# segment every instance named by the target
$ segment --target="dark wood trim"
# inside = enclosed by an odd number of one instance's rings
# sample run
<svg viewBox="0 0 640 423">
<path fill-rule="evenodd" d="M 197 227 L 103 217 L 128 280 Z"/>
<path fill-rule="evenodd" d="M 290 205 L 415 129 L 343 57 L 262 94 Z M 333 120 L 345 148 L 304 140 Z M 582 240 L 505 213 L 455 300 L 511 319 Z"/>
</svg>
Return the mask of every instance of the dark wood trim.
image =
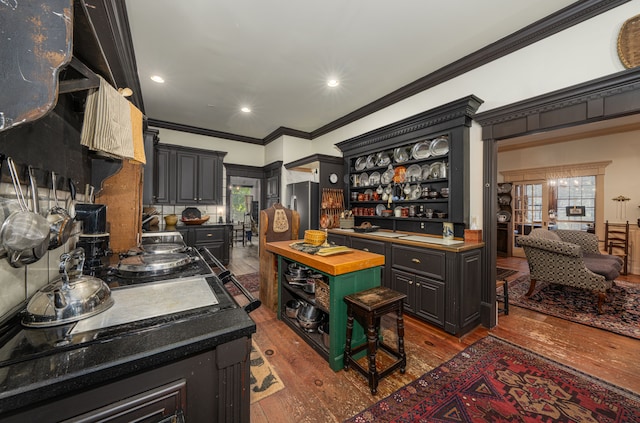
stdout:
<svg viewBox="0 0 640 423">
<path fill-rule="evenodd" d="M 478 114 L 473 118 L 482 125 L 482 139 L 487 140 L 499 140 L 544 131 L 610 119 L 640 112 L 640 68 L 635 68 L 545 94 Z"/>
<path fill-rule="evenodd" d="M 69 63 L 68 67 L 73 69 L 79 73 L 82 77 L 68 80 L 59 80 L 59 94 L 63 94 L 87 90 L 94 88 L 98 88 L 100 83 L 97 75 L 76 57 L 74 56 Z"/>
<path fill-rule="evenodd" d="M 392 105 L 428 89 L 436 86 L 474 69 L 518 50 L 625 3 L 630 0 L 584 0 L 575 3 L 508 36 L 461 59 L 443 67 L 355 111 L 311 132 L 312 138 L 316 138 Z"/>
<path fill-rule="evenodd" d="M 233 176 L 236 177 L 243 177 L 259 179 L 263 179 L 265 176 L 265 172 L 263 167 L 250 166 L 237 164 L 223 163 L 226 170 L 227 177 Z"/>
<path fill-rule="evenodd" d="M 461 125 L 471 126 L 473 114 L 484 101 L 473 95 L 471 95 L 415 115 L 335 144 L 345 155 L 351 155 L 369 151 L 371 147 L 389 139 L 397 139 L 396 143 L 400 144 L 407 141 L 403 137 L 414 138 L 420 136 L 420 131 L 426 129 L 432 133 Z"/>
<path fill-rule="evenodd" d="M 201 135 L 248 143 L 260 145 L 264 145 L 261 139 L 238 135 L 217 131 L 175 123 L 149 118 L 148 121 L 149 126 L 196 134 Z"/>
<path fill-rule="evenodd" d="M 132 89 L 133 93 L 129 99 L 134 104 L 144 113 L 144 106 L 138 74 L 126 7 L 125 0 L 97 0 L 91 3 L 91 7 L 85 8 L 99 42 L 99 47 L 106 58 L 111 75 L 112 82 L 115 88 L 121 88 L 128 87 Z"/>
<path fill-rule="evenodd" d="M 465 57 L 396 90 L 377 100 L 315 130 L 310 132 L 281 127 L 262 139 L 255 138 L 151 119 L 153 126 L 254 144 L 265 145 L 284 135 L 288 135 L 305 139 L 313 139 L 333 131 L 426 90 L 534 43 L 628 2 L 630 0 L 581 0 L 510 35 Z M 91 10 L 91 18 L 99 32 L 105 38 L 100 40 L 110 65 L 114 70 L 114 76 L 117 87 L 128 86 L 134 90 L 133 102 L 144 112 L 139 83 L 124 0 L 98 0 L 95 9 Z M 116 70 L 116 66 L 124 68 Z"/>
<path fill-rule="evenodd" d="M 484 142 L 483 198 L 484 210 L 483 227 L 487 231 L 484 235 L 485 247 L 483 261 L 485 265 L 482 293 L 482 324 L 490 328 L 497 324 L 495 317 L 495 292 L 497 228 L 496 216 L 497 210 L 497 141 L 503 139 L 584 124 L 636 114 L 640 114 L 640 67 L 587 82 L 478 114 L 474 118 L 482 127 L 482 138 Z"/>
<path fill-rule="evenodd" d="M 276 130 L 263 139 L 263 143 L 264 145 L 268 144 L 273 141 L 282 136 L 291 136 L 302 139 L 312 139 L 311 133 L 284 127 L 281 127 Z"/>
<path fill-rule="evenodd" d="M 310 163 L 316 162 L 320 162 L 331 163 L 342 165 L 344 164 L 344 159 L 341 157 L 327 155 L 321 154 L 314 154 L 288 163 L 283 166 L 288 169 L 294 168 L 306 165 Z"/>
</svg>

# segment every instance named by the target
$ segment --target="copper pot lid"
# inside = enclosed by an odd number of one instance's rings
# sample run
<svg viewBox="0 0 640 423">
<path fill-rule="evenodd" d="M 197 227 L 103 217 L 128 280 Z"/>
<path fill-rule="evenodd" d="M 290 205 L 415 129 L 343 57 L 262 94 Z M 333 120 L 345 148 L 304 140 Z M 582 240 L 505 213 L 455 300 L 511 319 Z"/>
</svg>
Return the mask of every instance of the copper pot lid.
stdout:
<svg viewBox="0 0 640 423">
<path fill-rule="evenodd" d="M 145 252 L 143 253 L 156 254 L 179 253 L 184 251 L 186 247 L 182 244 L 174 243 L 159 243 L 155 244 L 143 245 L 142 248 Z"/>
<path fill-rule="evenodd" d="M 118 273 L 123 274 L 148 275 L 166 274 L 179 269 L 192 262 L 192 258 L 183 253 L 166 253 L 164 254 L 145 254 L 132 256 L 121 259 L 117 267 Z"/>
</svg>

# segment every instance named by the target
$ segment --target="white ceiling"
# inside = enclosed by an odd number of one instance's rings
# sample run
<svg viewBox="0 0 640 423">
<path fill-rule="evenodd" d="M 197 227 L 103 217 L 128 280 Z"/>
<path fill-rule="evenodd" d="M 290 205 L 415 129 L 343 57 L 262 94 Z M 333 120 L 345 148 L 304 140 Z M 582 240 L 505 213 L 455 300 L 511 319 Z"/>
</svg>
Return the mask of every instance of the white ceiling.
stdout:
<svg viewBox="0 0 640 423">
<path fill-rule="evenodd" d="M 313 131 L 398 89 L 571 4 L 573 0 L 516 1 L 512 0 L 405 0 L 398 2 L 375 0 L 326 0 L 321 2 L 306 0 L 194 0 L 180 1 L 158 0 L 126 0 L 127 9 L 146 116 L 152 119 L 262 139 L 281 126 L 307 132 Z M 328 78 L 338 78 L 341 84 L 332 90 L 325 85 Z M 160 75 L 167 81 L 157 85 L 148 78 L 154 74 Z M 244 105 L 253 111 L 247 115 L 238 110 Z"/>
</svg>

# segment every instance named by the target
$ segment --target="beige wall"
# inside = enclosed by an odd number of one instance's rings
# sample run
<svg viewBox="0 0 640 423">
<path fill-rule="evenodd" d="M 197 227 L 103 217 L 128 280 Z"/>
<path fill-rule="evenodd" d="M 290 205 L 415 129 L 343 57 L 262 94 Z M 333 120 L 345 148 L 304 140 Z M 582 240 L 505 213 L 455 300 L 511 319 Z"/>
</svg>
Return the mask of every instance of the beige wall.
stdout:
<svg viewBox="0 0 640 423">
<path fill-rule="evenodd" d="M 613 221 L 619 221 L 621 216 L 617 213 L 619 204 L 611 199 L 622 195 L 631 199 L 626 205 L 626 216 L 621 220 L 630 220 L 635 224 L 640 215 L 640 131 L 633 131 L 624 133 L 588 138 L 567 142 L 503 152 L 498 154 L 498 179 L 502 180 L 500 172 L 507 170 L 511 170 L 606 161 L 613 161 L 606 168 L 604 190 L 604 216 L 597 216 L 598 222 L 602 223 L 606 220 Z"/>
</svg>

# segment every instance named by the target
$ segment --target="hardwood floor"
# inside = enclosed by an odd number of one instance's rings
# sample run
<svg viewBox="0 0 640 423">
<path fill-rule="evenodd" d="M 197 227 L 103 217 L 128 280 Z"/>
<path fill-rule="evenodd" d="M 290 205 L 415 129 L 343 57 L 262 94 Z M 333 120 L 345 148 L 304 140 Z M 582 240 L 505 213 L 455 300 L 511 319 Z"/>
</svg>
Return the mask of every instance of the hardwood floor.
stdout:
<svg viewBox="0 0 640 423">
<path fill-rule="evenodd" d="M 377 396 L 370 395 L 366 380 L 354 371 L 331 371 L 326 362 L 282 322 L 277 319 L 275 313 L 261 306 L 250 314 L 258 326 L 253 339 L 265 354 L 286 387 L 251 406 L 251 422 L 340 422 L 350 417 L 447 360 L 466 347 L 489 333 L 634 392 L 640 393 L 640 341 L 513 306 L 508 317 L 500 314 L 498 326 L 490 330 L 480 326 L 460 339 L 410 317 L 405 318 L 405 339 L 408 362 L 406 374 L 396 372 L 380 382 Z M 253 245 L 232 247 L 229 269 L 237 275 L 258 271 L 258 249 L 256 240 Z M 511 279 L 529 271 L 525 260 L 511 257 L 498 259 L 497 266 L 520 271 Z M 618 279 L 640 283 L 640 275 L 626 275 Z"/>
</svg>

